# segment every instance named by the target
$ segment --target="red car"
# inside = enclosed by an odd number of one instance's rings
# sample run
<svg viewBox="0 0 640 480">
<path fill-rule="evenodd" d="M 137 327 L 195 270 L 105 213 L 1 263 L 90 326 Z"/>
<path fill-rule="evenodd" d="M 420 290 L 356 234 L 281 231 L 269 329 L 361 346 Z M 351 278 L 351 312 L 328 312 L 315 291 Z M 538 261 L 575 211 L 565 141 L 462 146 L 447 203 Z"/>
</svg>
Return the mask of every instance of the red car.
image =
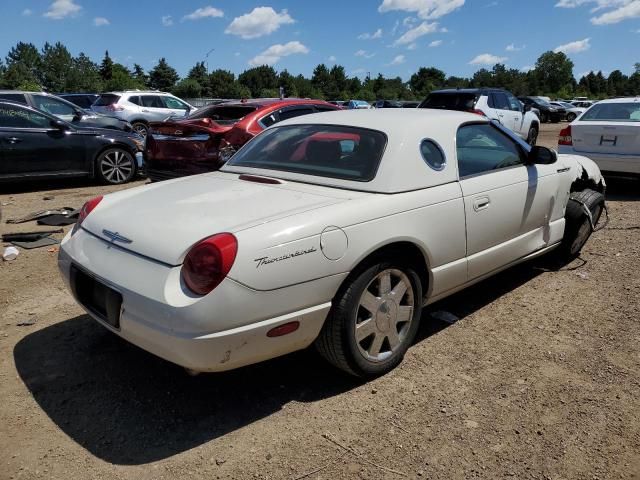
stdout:
<svg viewBox="0 0 640 480">
<path fill-rule="evenodd" d="M 156 181 L 218 170 L 242 145 L 268 127 L 283 120 L 308 114 L 341 109 L 325 101 L 293 99 L 258 99 L 238 102 L 229 102 L 201 108 L 184 120 L 151 123 L 147 137 L 144 157 L 146 174 L 152 181 Z"/>
</svg>

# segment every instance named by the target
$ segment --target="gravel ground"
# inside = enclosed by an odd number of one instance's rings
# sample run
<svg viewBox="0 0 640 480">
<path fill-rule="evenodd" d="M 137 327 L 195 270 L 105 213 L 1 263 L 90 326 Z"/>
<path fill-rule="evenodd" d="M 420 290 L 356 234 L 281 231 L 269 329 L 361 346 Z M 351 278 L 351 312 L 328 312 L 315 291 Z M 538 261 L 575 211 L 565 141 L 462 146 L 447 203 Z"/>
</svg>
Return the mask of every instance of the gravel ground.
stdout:
<svg viewBox="0 0 640 480">
<path fill-rule="evenodd" d="M 0 479 L 215 479 L 351 479 L 356 478 L 505 479 L 640 479 L 640 226 L 640 182 L 611 181 L 608 196 L 611 221 L 607 228 L 594 234 L 578 260 L 559 269 L 544 258 L 512 269 L 432 306 L 460 317 L 453 325 L 435 321 L 425 312 L 419 338 L 397 370 L 370 383 L 357 382 L 326 365 L 313 351 L 305 351 L 228 373 L 188 377 L 181 369 L 121 341 L 87 317 L 65 290 L 56 268 L 56 253 L 44 248 L 21 252 L 16 261 L 0 263 Z M 89 197 L 112 190 L 80 182 L 18 185 L 0 191 L 5 219 L 50 207 L 78 207 Z M 544 126 L 539 142 L 553 147 L 560 126 Z M 2 231 L 35 230 L 34 223 L 16 226 L 2 225 Z"/>
</svg>

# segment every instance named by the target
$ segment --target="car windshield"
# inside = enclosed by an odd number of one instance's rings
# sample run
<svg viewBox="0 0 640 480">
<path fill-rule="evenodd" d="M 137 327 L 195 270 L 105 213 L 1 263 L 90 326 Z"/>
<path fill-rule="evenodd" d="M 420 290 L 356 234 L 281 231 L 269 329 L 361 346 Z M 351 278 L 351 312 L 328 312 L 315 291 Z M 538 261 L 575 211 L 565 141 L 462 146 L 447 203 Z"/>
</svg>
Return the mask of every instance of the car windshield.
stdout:
<svg viewBox="0 0 640 480">
<path fill-rule="evenodd" d="M 198 110 L 188 117 L 190 119 L 201 119 L 208 118 L 217 123 L 223 125 L 233 125 L 249 114 L 257 110 L 258 107 L 246 105 L 236 105 L 228 106 L 218 105 Z"/>
<path fill-rule="evenodd" d="M 640 122 L 640 102 L 631 102 L 627 103 L 604 103 L 596 104 L 583 114 L 580 120 L 583 121 L 600 121 L 623 122 Z"/>
<path fill-rule="evenodd" d="M 309 175 L 362 182 L 368 182 L 374 178 L 386 145 L 386 136 L 381 132 L 362 128 L 328 125 L 292 125 L 272 128 L 261 134 L 243 148 L 227 163 L 227 167 L 246 167 L 281 171 Z"/>
<path fill-rule="evenodd" d="M 461 110 L 465 111 L 474 109 L 476 101 L 476 97 L 475 93 L 434 93 L 429 95 L 426 99 L 418 108 L 444 109 L 451 110 Z"/>
<path fill-rule="evenodd" d="M 543 99 L 539 97 L 533 97 L 533 100 L 538 104 L 544 106 L 551 106 L 551 104 L 544 99 Z"/>
</svg>

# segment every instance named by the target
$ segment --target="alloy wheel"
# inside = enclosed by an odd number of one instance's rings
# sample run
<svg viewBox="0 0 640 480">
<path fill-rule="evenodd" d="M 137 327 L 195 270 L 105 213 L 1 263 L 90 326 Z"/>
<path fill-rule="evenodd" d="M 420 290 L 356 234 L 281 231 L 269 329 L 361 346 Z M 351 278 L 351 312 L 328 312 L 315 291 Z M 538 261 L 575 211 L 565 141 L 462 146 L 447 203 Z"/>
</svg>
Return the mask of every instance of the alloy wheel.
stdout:
<svg viewBox="0 0 640 480">
<path fill-rule="evenodd" d="M 359 352 L 366 359 L 373 362 L 382 362 L 403 346 L 411 327 L 416 300 L 411 282 L 405 273 L 396 269 L 386 269 L 375 276 L 367 286 L 361 296 L 356 313 L 356 320 L 354 324 L 355 338 Z"/>
<path fill-rule="evenodd" d="M 99 167 L 103 178 L 108 182 L 114 184 L 124 183 L 130 179 L 134 168 L 133 158 L 128 152 L 118 149 L 113 149 L 105 152 L 101 155 L 99 162 Z"/>
</svg>

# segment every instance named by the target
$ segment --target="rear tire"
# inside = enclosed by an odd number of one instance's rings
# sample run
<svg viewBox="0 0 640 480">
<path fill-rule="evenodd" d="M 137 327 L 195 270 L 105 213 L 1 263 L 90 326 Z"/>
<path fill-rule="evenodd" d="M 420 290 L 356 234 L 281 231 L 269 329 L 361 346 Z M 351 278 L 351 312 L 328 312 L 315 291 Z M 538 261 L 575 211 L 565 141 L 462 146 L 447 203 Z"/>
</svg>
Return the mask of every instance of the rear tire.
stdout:
<svg viewBox="0 0 640 480">
<path fill-rule="evenodd" d="M 569 113 L 566 118 L 569 123 L 573 122 L 576 118 L 578 116 L 574 113 Z"/>
<path fill-rule="evenodd" d="M 117 185 L 126 183 L 130 181 L 135 177 L 137 169 L 136 159 L 130 151 L 120 147 L 113 147 L 102 151 L 95 160 L 95 168 L 96 176 L 103 184 Z"/>
<path fill-rule="evenodd" d="M 407 350 L 412 343 L 418 330 L 422 306 L 422 287 L 420 279 L 412 268 L 397 261 L 384 261 L 359 268 L 340 290 L 334 299 L 332 307 L 315 345 L 320 354 L 333 365 L 352 375 L 360 377 L 375 377 L 389 372 L 401 362 Z"/>
<path fill-rule="evenodd" d="M 534 125 L 530 127 L 527 139 L 527 143 L 532 146 L 535 146 L 537 141 L 538 135 L 538 128 Z"/>
<path fill-rule="evenodd" d="M 570 261 L 577 257 L 591 235 L 592 231 L 591 224 L 582 204 L 586 205 L 591 213 L 594 225 L 597 224 L 604 208 L 605 200 L 604 195 L 596 191 L 590 189 L 586 189 L 581 191 L 572 193 L 568 202 L 565 214 L 565 232 L 559 250 L 559 254 L 563 260 Z"/>
<path fill-rule="evenodd" d="M 136 122 L 132 122 L 132 130 L 142 136 L 146 139 L 148 132 L 148 126 L 146 123 L 137 121 Z"/>
</svg>

